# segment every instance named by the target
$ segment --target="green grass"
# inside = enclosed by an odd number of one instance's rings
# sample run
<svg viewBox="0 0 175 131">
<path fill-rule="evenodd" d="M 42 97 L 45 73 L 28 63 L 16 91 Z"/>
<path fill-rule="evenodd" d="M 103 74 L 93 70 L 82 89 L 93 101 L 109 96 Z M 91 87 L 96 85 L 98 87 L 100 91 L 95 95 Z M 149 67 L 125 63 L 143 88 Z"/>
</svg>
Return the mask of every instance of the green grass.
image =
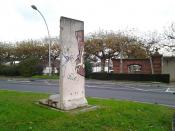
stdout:
<svg viewBox="0 0 175 131">
<path fill-rule="evenodd" d="M 93 111 L 78 113 L 79 114 L 64 112 L 60 112 L 35 104 L 37 100 L 48 97 L 48 94 L 32 93 L 21 92 L 0 90 L 0 131 L 25 131 L 29 130 L 38 131 L 171 131 L 171 121 L 173 114 L 175 110 L 170 108 L 151 104 L 144 104 L 126 101 L 122 101 L 111 99 L 104 99 L 88 98 L 89 104 L 96 105 L 102 107 Z"/>
<path fill-rule="evenodd" d="M 53 76 L 45 75 L 34 75 L 36 76 L 32 76 L 32 78 L 36 78 L 47 79 L 59 79 L 59 76 L 57 75 L 51 75 Z"/>
</svg>

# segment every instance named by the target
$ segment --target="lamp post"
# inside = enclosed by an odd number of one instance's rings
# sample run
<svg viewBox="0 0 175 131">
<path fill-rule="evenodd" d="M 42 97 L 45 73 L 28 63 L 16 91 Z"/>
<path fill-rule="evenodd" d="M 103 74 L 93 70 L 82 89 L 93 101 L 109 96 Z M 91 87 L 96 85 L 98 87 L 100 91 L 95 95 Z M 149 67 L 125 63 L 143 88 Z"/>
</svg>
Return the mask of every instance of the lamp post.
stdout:
<svg viewBox="0 0 175 131">
<path fill-rule="evenodd" d="M 43 19 L 45 23 L 48 35 L 49 43 L 49 76 L 51 76 L 51 38 L 48 26 L 46 20 L 44 16 L 37 8 L 35 5 L 31 5 L 32 9 L 36 10 L 37 12 L 38 10 L 38 12 L 41 16 Z"/>
</svg>

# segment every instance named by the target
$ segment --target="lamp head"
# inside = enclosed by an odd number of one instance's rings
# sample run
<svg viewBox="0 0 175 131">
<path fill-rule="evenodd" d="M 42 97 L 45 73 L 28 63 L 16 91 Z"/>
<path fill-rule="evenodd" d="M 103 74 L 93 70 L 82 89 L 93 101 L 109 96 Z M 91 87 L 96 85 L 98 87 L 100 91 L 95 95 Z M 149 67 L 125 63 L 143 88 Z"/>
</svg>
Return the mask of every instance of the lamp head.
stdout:
<svg viewBox="0 0 175 131">
<path fill-rule="evenodd" d="M 34 10 L 38 10 L 36 6 L 35 5 L 31 5 L 31 6 Z"/>
</svg>

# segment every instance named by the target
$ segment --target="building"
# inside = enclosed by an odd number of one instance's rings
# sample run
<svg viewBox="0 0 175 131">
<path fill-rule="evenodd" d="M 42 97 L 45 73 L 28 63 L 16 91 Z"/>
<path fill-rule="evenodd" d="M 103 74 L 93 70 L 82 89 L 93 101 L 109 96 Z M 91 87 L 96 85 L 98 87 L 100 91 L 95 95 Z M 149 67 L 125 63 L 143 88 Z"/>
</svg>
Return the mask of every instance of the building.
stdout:
<svg viewBox="0 0 175 131">
<path fill-rule="evenodd" d="M 169 74 L 170 76 L 170 81 L 175 81 L 175 57 L 164 57 L 161 55 L 157 53 L 152 56 L 151 55 L 151 59 L 147 58 L 149 59 L 112 59 L 113 65 L 113 69 L 114 73 L 118 73 L 133 74 Z"/>
<path fill-rule="evenodd" d="M 175 57 L 163 57 L 163 63 L 162 74 L 170 74 L 170 81 L 175 81 Z"/>
<path fill-rule="evenodd" d="M 112 59 L 113 63 L 113 67 L 114 73 L 123 73 L 130 74 L 128 73 L 141 74 L 152 74 L 153 71 L 155 75 L 156 74 L 161 74 L 162 72 L 162 55 L 156 54 L 152 56 L 150 60 L 149 58 L 147 59 L 121 59 L 123 60 L 119 59 Z M 152 65 L 151 63 L 152 61 Z"/>
</svg>

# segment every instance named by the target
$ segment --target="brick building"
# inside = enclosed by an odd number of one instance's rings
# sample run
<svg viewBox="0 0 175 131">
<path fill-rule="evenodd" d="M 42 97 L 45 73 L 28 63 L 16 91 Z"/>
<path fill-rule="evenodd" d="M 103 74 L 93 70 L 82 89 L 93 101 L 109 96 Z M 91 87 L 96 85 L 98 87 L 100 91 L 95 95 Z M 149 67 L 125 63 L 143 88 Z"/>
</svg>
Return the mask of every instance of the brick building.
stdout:
<svg viewBox="0 0 175 131">
<path fill-rule="evenodd" d="M 114 74 L 115 73 L 126 73 L 130 74 L 128 73 L 141 74 L 151 74 L 152 72 L 151 66 L 151 62 L 150 59 L 122 59 L 122 62 L 121 59 L 112 59 L 113 65 Z M 161 74 L 162 72 L 162 55 L 161 55 L 157 53 L 155 54 L 150 58 L 152 58 L 152 62 L 153 70 L 154 74 Z"/>
</svg>

